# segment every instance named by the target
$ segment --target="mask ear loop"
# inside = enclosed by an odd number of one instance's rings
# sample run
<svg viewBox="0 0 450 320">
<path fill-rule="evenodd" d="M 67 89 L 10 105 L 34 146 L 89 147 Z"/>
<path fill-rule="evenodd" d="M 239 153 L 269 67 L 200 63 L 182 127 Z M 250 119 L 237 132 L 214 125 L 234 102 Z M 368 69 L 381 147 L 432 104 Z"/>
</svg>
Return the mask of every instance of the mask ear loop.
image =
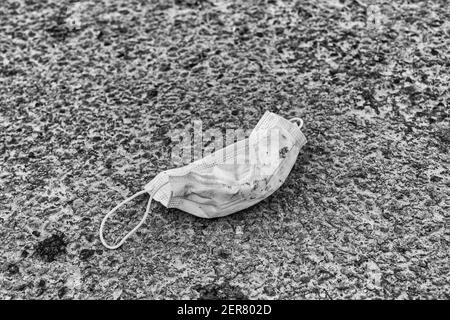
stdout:
<svg viewBox="0 0 450 320">
<path fill-rule="evenodd" d="M 102 243 L 106 248 L 111 249 L 116 249 L 123 245 L 123 243 L 139 229 L 145 221 L 148 216 L 150 209 L 151 203 L 153 198 L 153 194 L 150 194 L 150 198 L 149 198 L 145 213 L 140 222 L 129 232 L 115 245 L 111 245 L 107 244 L 103 236 L 103 232 L 104 226 L 109 217 L 113 214 L 122 206 L 139 196 L 147 192 L 146 190 L 142 190 L 128 198 L 123 201 L 106 214 L 101 223 L 99 232 L 100 234 L 100 239 Z"/>
<path fill-rule="evenodd" d="M 300 130 L 303 126 L 303 120 L 301 118 L 295 117 L 293 118 L 292 118 L 288 121 L 295 122 L 296 122 Z"/>
</svg>

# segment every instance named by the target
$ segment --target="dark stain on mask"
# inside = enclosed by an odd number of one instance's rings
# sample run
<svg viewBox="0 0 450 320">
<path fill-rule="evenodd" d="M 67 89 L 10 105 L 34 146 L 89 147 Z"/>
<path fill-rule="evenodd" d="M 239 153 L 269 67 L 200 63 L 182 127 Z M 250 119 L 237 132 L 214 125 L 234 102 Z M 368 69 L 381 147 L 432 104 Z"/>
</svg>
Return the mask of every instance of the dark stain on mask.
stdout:
<svg viewBox="0 0 450 320">
<path fill-rule="evenodd" d="M 245 300 L 249 298 L 242 292 L 240 287 L 230 285 L 228 282 L 225 282 L 221 284 L 217 284 L 197 285 L 192 288 L 199 293 L 199 300 Z"/>
<path fill-rule="evenodd" d="M 182 193 L 184 197 L 185 196 L 190 195 L 192 192 L 192 188 L 194 187 L 190 184 L 185 184 L 187 185 L 184 185 Z"/>
<path fill-rule="evenodd" d="M 268 184 L 269 180 L 268 178 L 263 178 L 265 179 L 257 180 L 256 180 L 254 184 L 253 191 L 257 193 L 256 195 L 258 195 L 263 191 L 264 191 Z"/>
<path fill-rule="evenodd" d="M 284 158 L 282 159 L 286 158 L 286 156 L 289 150 L 288 147 L 284 147 L 280 149 L 279 154 L 280 158 Z"/>
<path fill-rule="evenodd" d="M 66 253 L 66 249 L 67 243 L 65 240 L 65 235 L 61 233 L 62 234 L 56 234 L 38 243 L 35 250 L 35 254 L 43 260 L 47 262 L 51 262 L 56 260 L 57 256 L 61 255 Z"/>
</svg>

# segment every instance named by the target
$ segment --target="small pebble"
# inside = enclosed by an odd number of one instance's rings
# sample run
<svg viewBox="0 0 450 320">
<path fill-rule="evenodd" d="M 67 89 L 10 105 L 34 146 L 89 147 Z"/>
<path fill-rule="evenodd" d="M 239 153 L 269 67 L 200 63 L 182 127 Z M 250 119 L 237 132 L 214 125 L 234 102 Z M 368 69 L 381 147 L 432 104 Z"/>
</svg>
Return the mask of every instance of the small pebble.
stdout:
<svg viewBox="0 0 450 320">
<path fill-rule="evenodd" d="M 275 296 L 276 294 L 274 287 L 270 285 L 268 285 L 264 287 L 264 293 L 269 296 Z"/>
<path fill-rule="evenodd" d="M 83 200 L 79 199 L 77 199 L 73 201 L 72 207 L 74 210 L 78 210 L 81 206 L 83 206 L 84 203 Z"/>
</svg>

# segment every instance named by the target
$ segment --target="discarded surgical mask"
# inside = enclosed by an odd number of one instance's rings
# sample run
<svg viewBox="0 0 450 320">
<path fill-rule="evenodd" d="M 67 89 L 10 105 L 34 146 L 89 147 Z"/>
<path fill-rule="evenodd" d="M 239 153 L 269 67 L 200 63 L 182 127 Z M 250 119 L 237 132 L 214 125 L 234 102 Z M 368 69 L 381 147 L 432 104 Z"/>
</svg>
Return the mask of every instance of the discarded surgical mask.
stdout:
<svg viewBox="0 0 450 320">
<path fill-rule="evenodd" d="M 248 138 L 232 144 L 186 166 L 165 171 L 160 173 L 139 192 L 125 200 L 110 211 L 104 218 L 100 227 L 100 239 L 104 246 L 110 249 L 115 249 L 121 246 L 145 221 L 149 213 L 152 200 L 156 200 L 168 208 L 176 208 L 202 218 L 211 218 L 222 217 L 240 211 L 253 205 L 268 197 L 282 185 L 294 165 L 300 150 L 307 140 L 300 130 L 304 122 L 298 118 L 287 120 L 271 112 L 266 112 L 253 130 Z M 114 245 L 107 244 L 103 236 L 103 231 L 105 223 L 114 212 L 123 205 L 144 193 L 148 193 L 150 197 L 143 217 L 136 227 Z"/>
</svg>

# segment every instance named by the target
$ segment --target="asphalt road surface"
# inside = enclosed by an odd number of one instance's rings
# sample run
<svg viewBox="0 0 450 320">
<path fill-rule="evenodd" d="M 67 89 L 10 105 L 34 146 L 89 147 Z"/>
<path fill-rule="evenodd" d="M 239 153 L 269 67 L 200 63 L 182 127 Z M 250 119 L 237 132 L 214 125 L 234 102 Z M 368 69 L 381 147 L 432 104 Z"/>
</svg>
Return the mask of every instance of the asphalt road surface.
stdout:
<svg viewBox="0 0 450 320">
<path fill-rule="evenodd" d="M 449 77 L 450 7 L 446 1 L 380 1 L 370 7 L 366 0 L 238 1 L 118 1 L 2 0 L 0 10 L 0 299 L 214 299 L 374 299 L 449 299 L 450 126 L 449 109 Z M 307 142 L 285 184 L 268 199 L 240 213 L 219 219 L 205 220 L 156 204 L 145 225 L 119 250 L 106 250 L 99 241 L 98 230 L 103 215 L 121 200 L 138 191 L 158 173 L 171 167 L 172 130 L 186 128 L 193 119 L 202 119 L 204 128 L 252 128 L 266 110 L 288 117 L 303 117 Z M 130 205 L 107 229 L 107 237 L 111 242 L 130 230 L 142 216 L 146 200 L 144 196 Z"/>
</svg>

